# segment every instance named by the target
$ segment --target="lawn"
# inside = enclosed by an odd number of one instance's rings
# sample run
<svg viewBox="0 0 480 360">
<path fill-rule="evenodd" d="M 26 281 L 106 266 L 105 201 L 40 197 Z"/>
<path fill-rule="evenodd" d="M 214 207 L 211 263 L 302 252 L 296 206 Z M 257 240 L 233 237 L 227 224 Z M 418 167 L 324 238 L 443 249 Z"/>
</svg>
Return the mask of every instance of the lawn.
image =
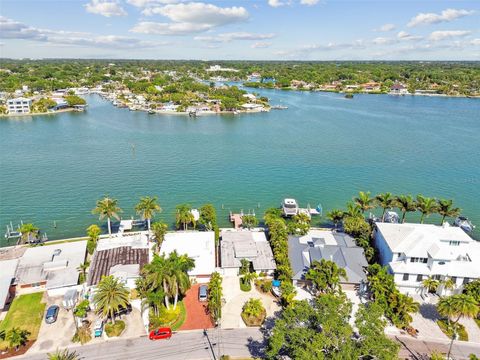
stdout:
<svg viewBox="0 0 480 360">
<path fill-rule="evenodd" d="M 169 311 L 162 305 L 160 309 L 160 313 L 159 316 L 155 316 L 151 310 L 150 317 L 150 331 L 159 327 L 170 327 L 174 332 L 181 327 L 185 321 L 186 317 L 186 309 L 183 301 L 179 301 L 175 310 L 172 307 Z"/>
<path fill-rule="evenodd" d="M 448 336 L 451 339 L 453 335 L 453 330 L 451 324 L 449 328 L 446 320 L 442 319 L 441 320 L 437 320 L 437 323 L 440 328 L 444 334 Z M 458 340 L 464 341 L 468 341 L 468 334 L 465 329 L 465 327 L 461 324 L 456 324 L 458 337 Z"/>
<path fill-rule="evenodd" d="M 12 328 L 15 327 L 26 330 L 30 332 L 29 340 L 36 340 L 39 332 L 45 309 L 45 303 L 41 302 L 44 293 L 34 293 L 32 294 L 22 295 L 15 298 L 11 305 L 5 318 L 0 324 L 0 331 L 3 330 L 7 331 Z M 3 340 L 0 344 L 0 349 L 7 347 L 8 344 Z"/>
<path fill-rule="evenodd" d="M 115 324 L 111 323 L 106 324 L 105 327 L 105 331 L 108 337 L 117 337 L 121 335 L 125 328 L 125 322 L 120 320 L 116 320 Z"/>
</svg>

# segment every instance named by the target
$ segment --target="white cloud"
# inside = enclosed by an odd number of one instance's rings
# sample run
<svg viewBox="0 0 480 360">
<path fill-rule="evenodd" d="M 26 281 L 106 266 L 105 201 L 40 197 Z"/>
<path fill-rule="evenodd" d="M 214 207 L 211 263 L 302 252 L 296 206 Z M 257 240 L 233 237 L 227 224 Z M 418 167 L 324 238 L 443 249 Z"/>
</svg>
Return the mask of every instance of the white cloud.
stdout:
<svg viewBox="0 0 480 360">
<path fill-rule="evenodd" d="M 376 45 L 385 45 L 390 44 L 396 41 L 393 40 L 393 39 L 381 37 L 376 37 L 372 42 Z"/>
<path fill-rule="evenodd" d="M 320 0 L 300 0 L 300 4 L 310 6 L 316 5 L 319 1 Z"/>
<path fill-rule="evenodd" d="M 126 16 L 127 12 L 123 9 L 117 1 L 99 0 L 91 0 L 91 3 L 87 3 L 85 6 L 87 12 L 100 15 L 107 17 L 118 16 Z"/>
<path fill-rule="evenodd" d="M 268 5 L 275 8 L 283 6 L 288 4 L 286 3 L 288 2 L 286 2 L 279 0 L 268 0 Z"/>
<path fill-rule="evenodd" d="M 139 33 L 165 35 L 183 35 L 201 32 L 217 27 L 247 20 L 249 15 L 245 8 L 236 6 L 223 8 L 212 4 L 200 3 L 179 3 L 177 4 L 172 4 L 161 7 L 154 7 L 143 10 L 144 15 L 161 15 L 166 17 L 172 21 L 170 23 L 160 22 L 151 22 L 143 21 L 134 26 L 130 31 Z"/>
<path fill-rule="evenodd" d="M 467 10 L 461 9 L 447 9 L 439 13 L 420 13 L 411 19 L 407 26 L 411 27 L 428 24 L 435 24 L 443 22 L 450 22 L 456 19 L 466 16 L 474 14 L 474 11 Z"/>
<path fill-rule="evenodd" d="M 387 32 L 391 31 L 395 29 L 395 25 L 390 23 L 389 23 L 382 25 L 380 28 L 376 29 L 374 29 L 374 31 L 381 32 Z"/>
<path fill-rule="evenodd" d="M 255 49 L 262 48 L 266 48 L 271 46 L 271 43 L 267 42 L 255 42 L 255 43 L 251 45 L 251 48 Z"/>
<path fill-rule="evenodd" d="M 397 38 L 401 40 L 405 40 L 414 41 L 420 40 L 424 37 L 420 36 L 418 36 L 412 35 L 404 31 L 400 31 L 397 35 Z"/>
<path fill-rule="evenodd" d="M 149 15 L 158 14 L 166 17 L 175 22 L 196 23 L 209 24 L 213 26 L 217 26 L 247 20 L 249 16 L 247 10 L 243 7 L 235 7 L 237 6 L 223 8 L 212 4 L 200 3 L 186 3 L 172 4 L 161 7 L 148 8 L 143 11 L 144 15 Z"/>
<path fill-rule="evenodd" d="M 471 46 L 472 45 L 476 46 L 480 46 L 480 38 L 477 38 L 470 41 Z"/>
<path fill-rule="evenodd" d="M 447 30 L 443 31 L 435 31 L 430 34 L 429 39 L 433 41 L 437 41 L 458 37 L 463 37 L 468 35 L 471 34 L 471 31 L 461 30 Z"/>
<path fill-rule="evenodd" d="M 137 7 L 142 7 L 153 6 L 171 4 L 177 3 L 182 1 L 184 0 L 127 0 L 127 3 Z"/>
<path fill-rule="evenodd" d="M 129 37 L 113 35 L 101 35 L 101 36 L 86 32 L 76 32 L 52 30 L 35 28 L 5 17 L 0 17 L 0 32 L 4 39 L 18 39 L 43 42 L 47 44 L 56 45 L 81 46 L 106 48 L 129 49 L 145 48 L 165 45 L 168 43 L 162 43 L 145 41 Z"/>
<path fill-rule="evenodd" d="M 276 35 L 272 33 L 270 34 L 258 34 L 246 32 L 233 32 L 231 33 L 224 33 L 213 36 L 197 36 L 194 38 L 195 40 L 218 43 L 225 42 L 230 42 L 236 40 L 260 40 L 271 39 Z"/>
</svg>

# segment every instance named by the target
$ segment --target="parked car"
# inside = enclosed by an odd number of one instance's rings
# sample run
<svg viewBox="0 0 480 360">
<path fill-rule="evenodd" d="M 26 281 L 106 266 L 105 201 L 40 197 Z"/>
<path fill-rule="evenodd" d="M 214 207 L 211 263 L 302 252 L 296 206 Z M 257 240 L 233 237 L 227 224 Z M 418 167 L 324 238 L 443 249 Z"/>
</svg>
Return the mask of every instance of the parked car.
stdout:
<svg viewBox="0 0 480 360">
<path fill-rule="evenodd" d="M 120 306 L 118 310 L 119 311 L 114 312 L 114 316 L 117 317 L 122 316 L 120 315 L 125 315 L 129 314 L 132 310 L 132 308 L 131 304 L 127 304 L 127 306 L 126 307 Z M 110 315 L 109 316 L 110 318 Z"/>
<path fill-rule="evenodd" d="M 207 295 L 208 289 L 207 285 L 202 285 L 199 287 L 198 300 L 202 302 L 207 301 Z"/>
<path fill-rule="evenodd" d="M 103 332 L 103 325 L 104 327 L 103 321 L 99 319 L 95 322 L 93 330 L 94 336 L 95 338 L 100 337 L 102 336 Z"/>
<path fill-rule="evenodd" d="M 149 339 L 151 340 L 170 339 L 172 335 L 172 331 L 171 328 L 165 327 L 163 328 L 159 328 L 155 330 L 152 330 L 149 335 Z"/>
<path fill-rule="evenodd" d="M 55 322 L 56 322 L 58 316 L 59 310 L 59 306 L 55 305 L 51 305 L 47 310 L 45 317 L 45 321 L 47 324 L 51 324 Z"/>
</svg>

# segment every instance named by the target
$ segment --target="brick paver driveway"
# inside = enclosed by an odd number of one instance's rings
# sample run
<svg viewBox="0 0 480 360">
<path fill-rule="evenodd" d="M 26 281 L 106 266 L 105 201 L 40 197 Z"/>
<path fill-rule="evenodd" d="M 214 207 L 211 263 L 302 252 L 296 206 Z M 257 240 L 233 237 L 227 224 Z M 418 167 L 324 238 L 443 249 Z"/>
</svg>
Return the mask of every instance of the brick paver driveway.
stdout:
<svg viewBox="0 0 480 360">
<path fill-rule="evenodd" d="M 210 317 L 207 312 L 207 302 L 200 302 L 198 299 L 198 291 L 200 284 L 195 284 L 188 290 L 184 299 L 183 300 L 186 310 L 186 319 L 184 323 L 180 328 L 180 330 L 184 330 L 203 329 L 213 328 L 213 324 Z"/>
</svg>

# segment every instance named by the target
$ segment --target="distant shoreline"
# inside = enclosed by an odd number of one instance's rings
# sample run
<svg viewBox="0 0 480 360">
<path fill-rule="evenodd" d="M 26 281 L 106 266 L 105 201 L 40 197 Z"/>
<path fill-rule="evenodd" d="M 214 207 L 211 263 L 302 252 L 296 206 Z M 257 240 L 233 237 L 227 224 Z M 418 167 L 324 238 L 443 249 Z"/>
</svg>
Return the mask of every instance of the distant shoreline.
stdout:
<svg viewBox="0 0 480 360">
<path fill-rule="evenodd" d="M 0 118 L 22 118 L 31 116 L 48 115 L 55 115 L 59 113 L 71 112 L 75 111 L 76 112 L 82 112 L 72 108 L 68 108 L 66 109 L 62 109 L 55 111 L 51 112 L 31 113 L 26 113 L 6 114 L 0 114 Z"/>
</svg>

